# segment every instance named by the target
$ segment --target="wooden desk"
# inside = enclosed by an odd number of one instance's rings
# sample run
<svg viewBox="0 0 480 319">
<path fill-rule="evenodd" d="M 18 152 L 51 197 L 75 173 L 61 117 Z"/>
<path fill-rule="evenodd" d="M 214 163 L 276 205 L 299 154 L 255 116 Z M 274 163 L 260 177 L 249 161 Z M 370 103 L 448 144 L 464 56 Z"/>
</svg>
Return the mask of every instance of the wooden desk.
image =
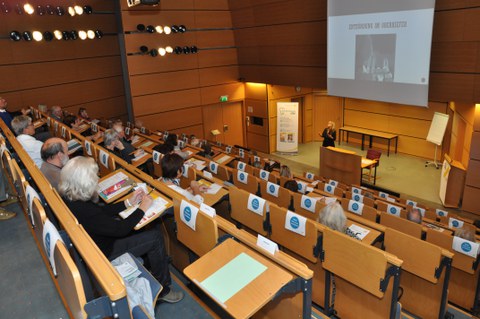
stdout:
<svg viewBox="0 0 480 319">
<path fill-rule="evenodd" d="M 292 274 L 258 253 L 231 239 L 228 239 L 183 270 L 185 275 L 223 307 L 231 315 L 235 318 L 249 318 L 275 297 L 282 287 L 295 278 Z M 203 287 L 202 282 L 227 264 L 242 253 L 246 254 L 268 268 L 223 303 Z M 233 273 L 231 275 L 233 278 L 239 274 Z M 224 285 L 230 285 L 226 281 Z"/>
<path fill-rule="evenodd" d="M 345 132 L 347 133 L 346 142 L 348 142 L 349 133 L 361 134 L 362 140 L 361 149 L 364 150 L 364 144 L 365 136 L 369 136 L 369 148 L 373 147 L 372 146 L 372 138 L 375 137 L 388 140 L 387 156 L 389 156 L 391 140 L 395 139 L 395 153 L 397 153 L 398 145 L 398 135 L 390 134 L 377 131 L 371 130 L 355 127 L 346 126 L 339 128 L 339 134 L 340 136 L 339 141 L 339 145 L 343 139 L 343 133 Z"/>
<path fill-rule="evenodd" d="M 219 164 L 222 165 L 226 166 L 227 165 L 235 159 L 235 157 L 224 153 L 222 152 L 213 158 L 213 162 L 214 161 Z"/>
<path fill-rule="evenodd" d="M 382 233 L 378 231 L 362 224 L 355 222 L 352 221 L 347 219 L 346 224 L 347 229 L 349 227 L 353 224 L 363 228 L 369 230 L 369 232 L 361 241 L 364 243 L 371 245 L 378 239 L 381 234 Z"/>
<path fill-rule="evenodd" d="M 370 181 L 370 180 L 372 172 L 372 166 L 374 169 L 374 181 L 373 183 L 375 186 L 376 182 L 376 178 L 377 164 L 376 166 L 377 161 L 375 160 L 371 160 L 366 158 L 362 158 L 361 162 L 362 174 L 363 177 L 363 169 L 369 168 L 369 173 L 368 178 L 369 176 L 369 183 Z"/>
<path fill-rule="evenodd" d="M 222 200 L 227 194 L 228 196 L 228 189 L 227 191 L 224 187 L 220 188 L 216 194 L 214 194 L 202 193 L 201 195 L 204 199 L 204 204 L 209 205 L 207 206 L 212 206 L 216 204 Z M 212 182 L 204 180 L 205 181 L 209 184 L 213 183 Z M 198 181 L 201 183 L 202 180 Z"/>
<path fill-rule="evenodd" d="M 99 180 L 99 184 L 100 183 L 111 177 L 115 175 L 115 174 L 122 173 L 128 177 L 128 182 L 127 182 L 121 186 L 122 190 L 120 193 L 108 199 L 106 199 L 101 196 L 99 197 L 103 200 L 108 204 L 114 202 L 119 199 L 125 196 L 125 195 L 133 186 L 133 184 L 139 182 L 139 179 L 135 177 L 125 170 L 123 169 L 118 169 L 103 177 Z"/>
<path fill-rule="evenodd" d="M 149 160 L 152 158 L 152 154 L 145 152 L 143 156 L 137 160 L 132 160 L 131 165 L 135 167 L 138 167 L 144 164 Z"/>
<path fill-rule="evenodd" d="M 189 157 L 193 156 L 194 155 L 195 155 L 201 151 L 191 146 L 187 146 L 183 148 L 182 151 L 185 152 L 189 153 Z"/>
<path fill-rule="evenodd" d="M 133 146 L 138 149 L 144 149 L 146 152 L 153 153 L 153 150 L 155 146 L 159 145 L 159 143 L 146 139 L 144 140 L 134 144 Z"/>
</svg>

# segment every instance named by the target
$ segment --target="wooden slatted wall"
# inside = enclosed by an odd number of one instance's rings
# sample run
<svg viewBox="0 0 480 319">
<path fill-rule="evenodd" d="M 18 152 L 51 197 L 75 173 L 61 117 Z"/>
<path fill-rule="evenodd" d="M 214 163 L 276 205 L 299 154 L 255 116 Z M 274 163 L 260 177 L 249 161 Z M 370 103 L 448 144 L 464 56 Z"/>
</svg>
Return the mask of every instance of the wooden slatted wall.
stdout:
<svg viewBox="0 0 480 319">
<path fill-rule="evenodd" d="M 71 17 L 67 12 L 64 16 L 48 15 L 40 16 L 36 14 L 30 15 L 24 14 L 20 15 L 15 12 L 15 4 L 19 3 L 23 6 L 24 2 L 16 1 L 6 1 L 12 10 L 10 13 L 0 12 L 0 74 L 0 96 L 6 98 L 12 111 L 31 105 L 46 104 L 47 106 L 60 105 L 66 110 L 76 113 L 80 106 L 86 107 L 90 116 L 100 118 L 125 117 L 126 113 L 125 100 L 116 22 L 114 0 L 81 0 L 74 3 L 83 6 L 89 4 L 93 9 L 94 14 Z M 16 42 L 10 40 L 8 36 L 11 31 L 54 31 L 55 29 L 64 30 L 101 29 L 105 34 L 102 39 L 59 41 L 55 39 L 50 42 L 27 42 L 23 40 Z M 66 10 L 68 4 L 64 1 L 54 0 L 47 2 L 53 6 L 61 5 Z M 34 6 L 41 5 L 45 6 L 45 1 L 34 0 L 29 2 Z"/>
<path fill-rule="evenodd" d="M 220 95 L 228 95 L 230 101 L 244 101 L 244 85 L 238 81 L 237 52 L 236 52 L 229 8 L 227 0 L 190 0 L 184 1 L 162 0 L 158 6 L 139 6 L 127 8 L 126 1 L 122 1 L 122 16 L 125 39 L 129 77 L 131 88 L 133 108 L 135 118 L 151 129 L 167 130 L 194 134 L 204 137 L 203 127 L 202 106 L 218 103 Z M 146 45 L 149 49 L 168 46 L 197 46 L 199 50 L 198 54 L 180 55 L 173 54 L 154 57 L 142 55 L 129 55 L 138 52 L 141 45 Z M 127 34 L 127 32 L 136 30 L 138 24 L 151 25 L 185 25 L 188 32 L 167 35 L 163 34 L 133 33 Z"/>
</svg>

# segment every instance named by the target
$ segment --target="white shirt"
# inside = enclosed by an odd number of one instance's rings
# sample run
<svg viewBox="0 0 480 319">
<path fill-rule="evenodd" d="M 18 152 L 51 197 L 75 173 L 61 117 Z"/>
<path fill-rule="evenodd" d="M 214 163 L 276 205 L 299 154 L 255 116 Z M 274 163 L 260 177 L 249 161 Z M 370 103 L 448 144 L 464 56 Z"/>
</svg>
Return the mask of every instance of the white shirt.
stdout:
<svg viewBox="0 0 480 319">
<path fill-rule="evenodd" d="M 38 168 L 40 168 L 43 162 L 41 158 L 41 148 L 43 144 L 44 143 L 36 139 L 32 136 L 26 134 L 22 134 L 18 136 L 17 135 L 17 139 L 35 163 Z"/>
</svg>

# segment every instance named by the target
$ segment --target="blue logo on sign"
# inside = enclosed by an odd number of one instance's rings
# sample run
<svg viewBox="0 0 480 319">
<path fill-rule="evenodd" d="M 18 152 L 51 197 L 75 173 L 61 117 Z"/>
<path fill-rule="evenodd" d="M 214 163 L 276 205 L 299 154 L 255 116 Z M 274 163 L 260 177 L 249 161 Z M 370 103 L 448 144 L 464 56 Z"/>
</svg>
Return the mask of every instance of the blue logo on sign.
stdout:
<svg viewBox="0 0 480 319">
<path fill-rule="evenodd" d="M 28 194 L 27 197 L 27 202 L 30 203 L 30 194 Z"/>
<path fill-rule="evenodd" d="M 106 154 L 104 154 L 102 158 L 103 158 L 103 162 L 106 163 Z"/>
<path fill-rule="evenodd" d="M 252 206 L 256 211 L 259 207 L 259 203 L 258 199 L 253 199 L 252 202 Z"/>
<path fill-rule="evenodd" d="M 440 216 L 444 216 L 444 212 L 443 211 L 439 211 L 438 215 Z"/>
<path fill-rule="evenodd" d="M 45 237 L 45 244 L 48 257 L 50 257 L 50 248 L 51 242 L 50 233 L 47 233 Z"/>
<path fill-rule="evenodd" d="M 242 169 L 244 168 L 244 164 L 242 163 L 241 162 L 239 166 L 241 170 Z"/>
<path fill-rule="evenodd" d="M 299 226 L 299 219 L 296 217 L 292 217 L 290 220 L 290 225 L 293 229 L 297 229 Z"/>
<path fill-rule="evenodd" d="M 191 220 L 192 214 L 191 216 L 191 211 L 190 207 L 186 206 L 188 207 L 185 207 L 184 212 L 184 217 L 187 222 L 189 222 Z"/>
<path fill-rule="evenodd" d="M 332 187 L 331 186 L 327 186 L 327 190 L 328 192 L 332 191 Z"/>
<path fill-rule="evenodd" d="M 396 211 L 395 207 L 391 207 L 390 209 L 390 213 L 392 214 L 396 214 L 397 210 Z"/>
<path fill-rule="evenodd" d="M 357 211 L 359 209 L 359 205 L 357 203 L 353 203 L 352 205 L 352 209 L 355 211 Z"/>
<path fill-rule="evenodd" d="M 472 247 L 469 243 L 465 242 L 464 241 L 461 245 L 461 249 L 466 252 L 470 252 L 472 248 Z"/>
<path fill-rule="evenodd" d="M 215 165 L 213 164 L 211 164 L 210 167 L 211 170 L 214 170 L 215 169 Z"/>
<path fill-rule="evenodd" d="M 298 190 L 302 190 L 303 185 L 300 183 L 298 183 L 297 188 Z"/>
<path fill-rule="evenodd" d="M 310 208 L 311 204 L 312 204 L 310 199 L 306 199 L 304 202 L 305 206 L 308 208 Z"/>
<path fill-rule="evenodd" d="M 453 220 L 455 221 L 452 221 L 452 226 L 456 228 L 459 227 L 459 222 L 457 220 Z"/>
<path fill-rule="evenodd" d="M 240 174 L 239 179 L 243 181 L 245 177 L 244 174 Z"/>
<path fill-rule="evenodd" d="M 275 186 L 274 185 L 270 185 L 269 189 L 271 193 L 274 193 L 275 191 Z"/>
<path fill-rule="evenodd" d="M 358 194 L 359 192 L 359 190 L 357 189 L 353 189 L 353 193 Z"/>
<path fill-rule="evenodd" d="M 261 175 L 262 178 L 265 178 L 266 176 L 266 172 L 262 172 Z"/>
<path fill-rule="evenodd" d="M 355 201 L 359 201 L 360 200 L 360 196 L 359 195 L 355 195 L 354 198 Z"/>
<path fill-rule="evenodd" d="M 154 161 L 157 161 L 158 159 L 158 153 L 155 153 L 154 156 Z"/>
<path fill-rule="evenodd" d="M 382 193 L 381 196 L 383 198 L 387 197 L 386 196 L 386 194 Z"/>
<path fill-rule="evenodd" d="M 410 201 L 406 203 L 408 204 L 406 205 L 414 206 L 414 203 Z"/>
</svg>

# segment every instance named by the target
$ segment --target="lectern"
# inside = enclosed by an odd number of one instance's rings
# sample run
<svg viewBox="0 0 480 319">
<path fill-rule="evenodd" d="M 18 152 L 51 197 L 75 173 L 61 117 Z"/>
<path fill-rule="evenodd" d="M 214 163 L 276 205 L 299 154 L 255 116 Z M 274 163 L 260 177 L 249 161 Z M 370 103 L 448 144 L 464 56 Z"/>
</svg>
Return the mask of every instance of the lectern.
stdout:
<svg viewBox="0 0 480 319">
<path fill-rule="evenodd" d="M 439 195 L 443 205 L 446 207 L 457 208 L 459 207 L 464 187 L 466 175 L 466 170 L 460 162 L 453 160 L 445 153 L 445 159 L 443 163 L 440 181 L 440 190 Z"/>
</svg>

